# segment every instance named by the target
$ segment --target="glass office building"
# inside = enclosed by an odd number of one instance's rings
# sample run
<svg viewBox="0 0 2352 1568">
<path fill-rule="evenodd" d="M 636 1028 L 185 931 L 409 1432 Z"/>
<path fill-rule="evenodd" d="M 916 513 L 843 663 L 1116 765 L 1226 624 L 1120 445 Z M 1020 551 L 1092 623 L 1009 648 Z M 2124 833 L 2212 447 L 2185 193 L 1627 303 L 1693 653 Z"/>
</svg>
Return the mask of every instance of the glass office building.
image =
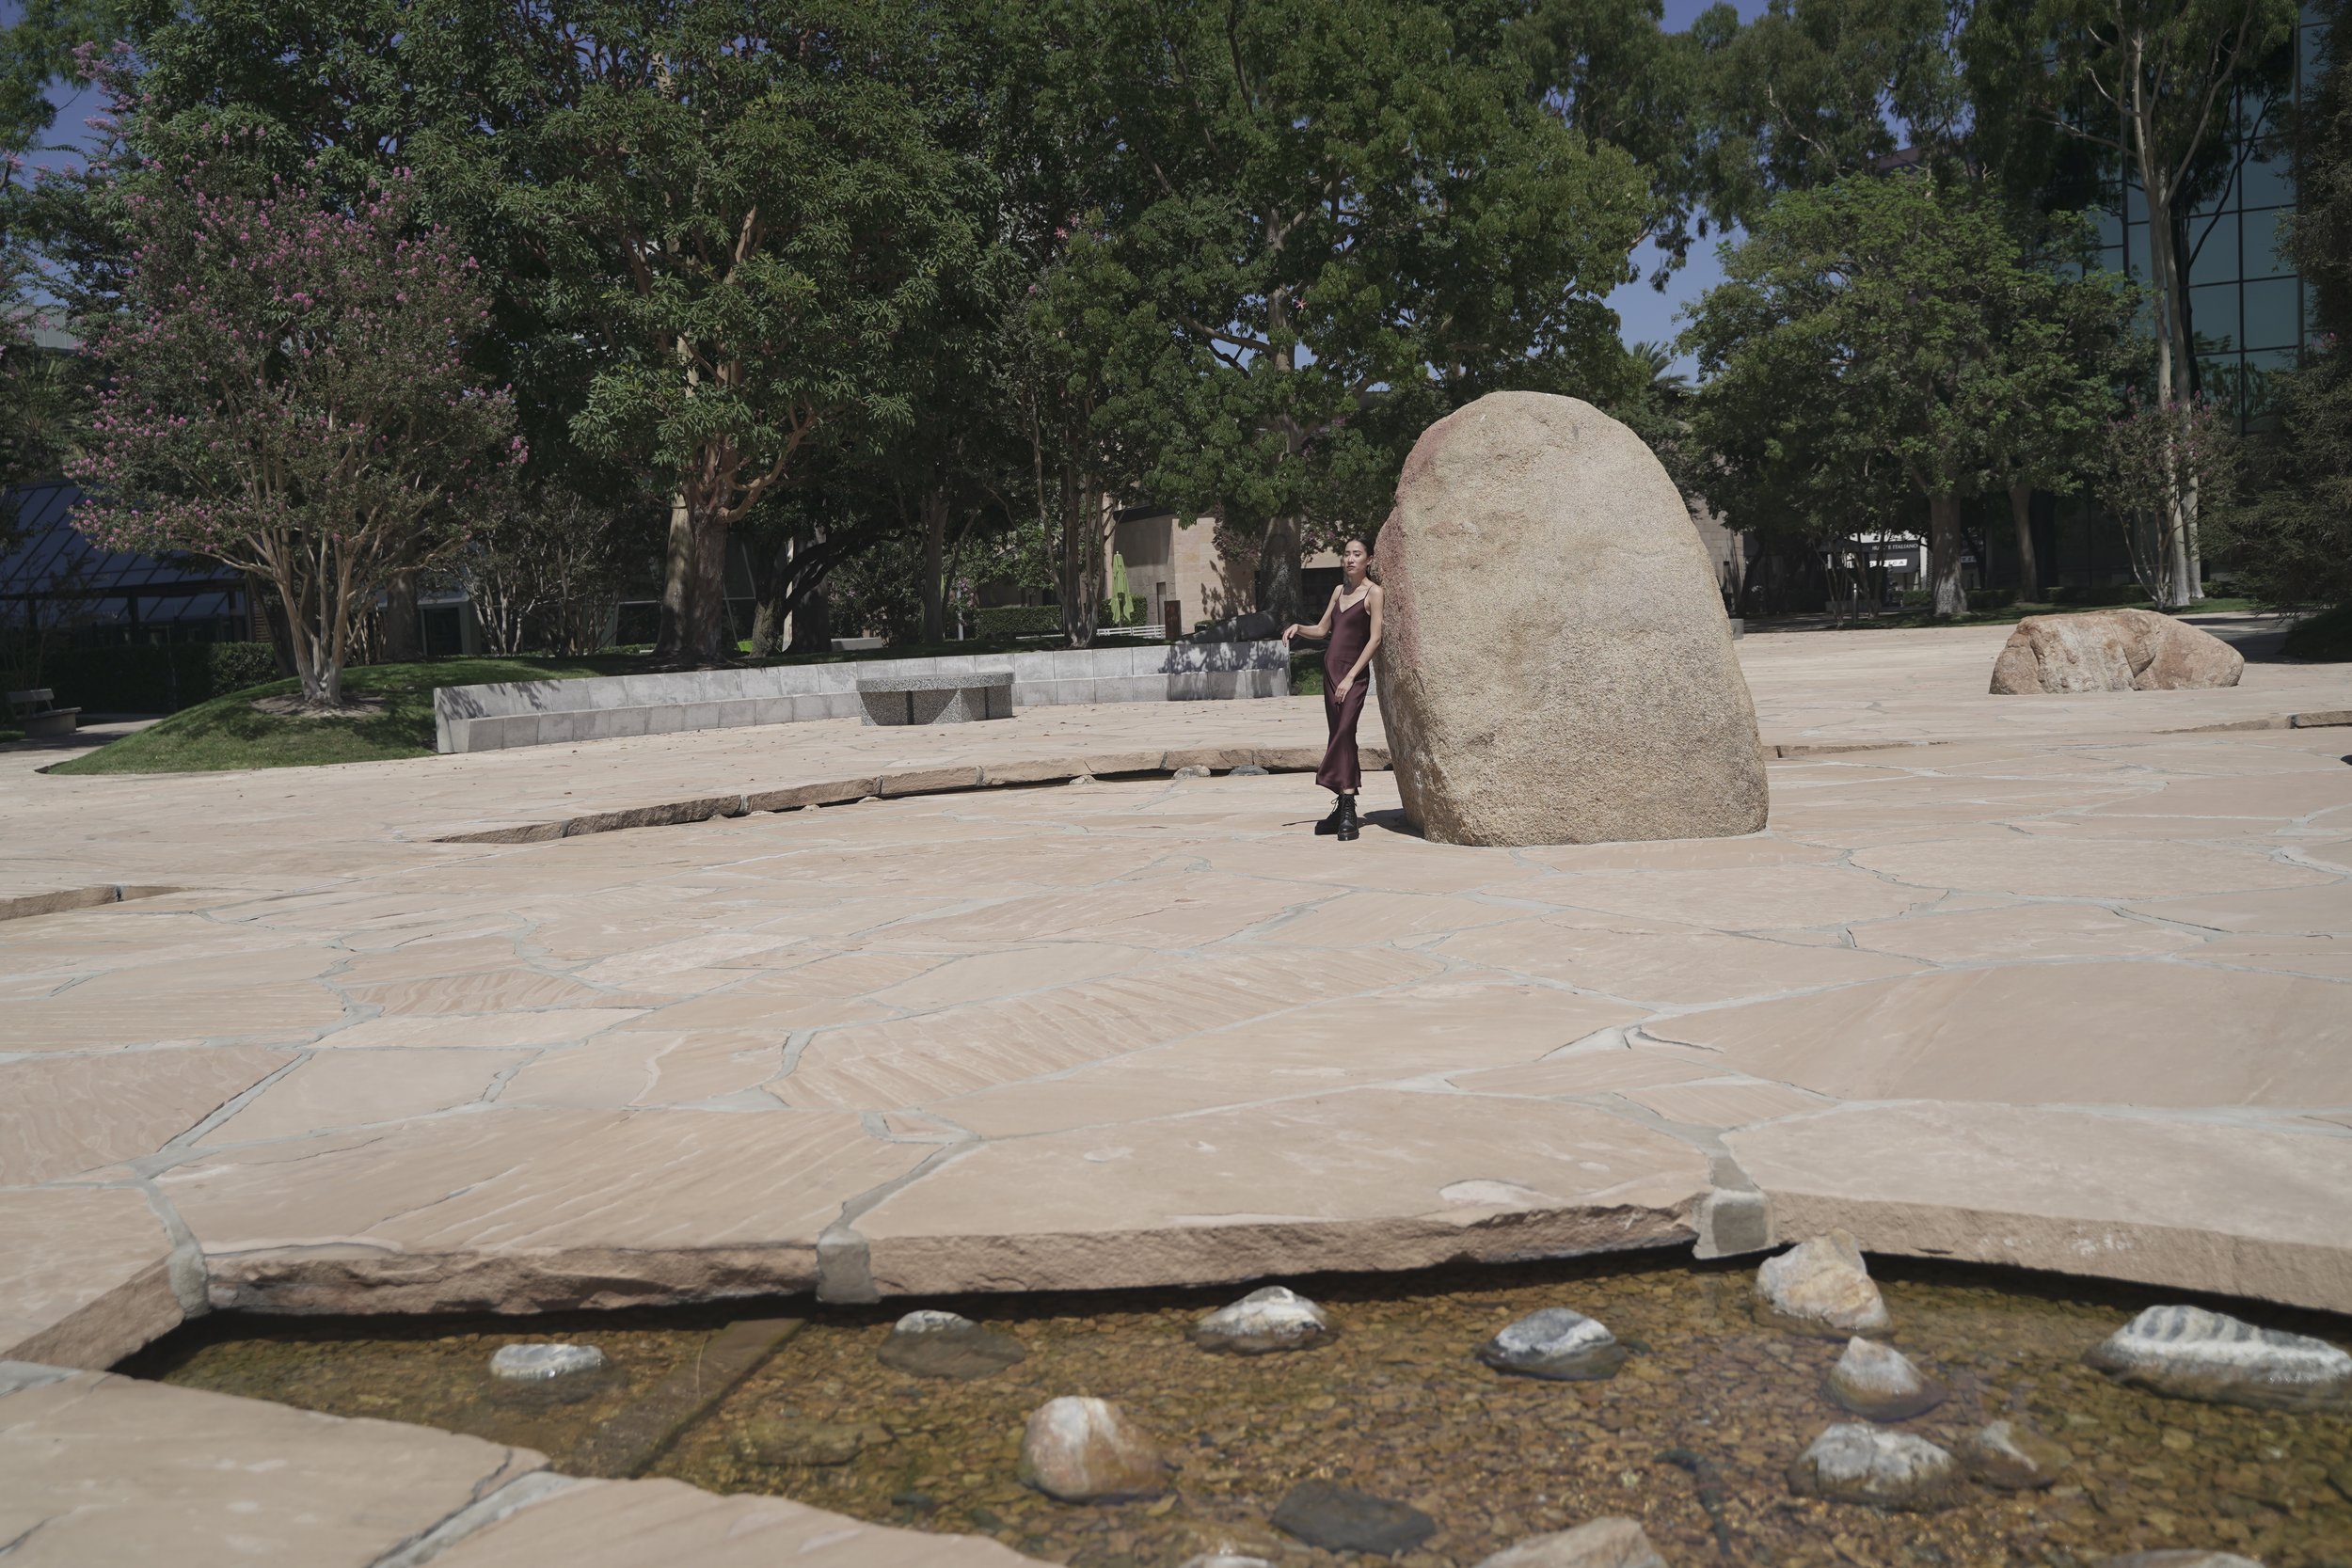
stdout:
<svg viewBox="0 0 2352 1568">
<path fill-rule="evenodd" d="M 2278 250 L 2280 218 L 2295 206 L 2292 158 L 2282 114 L 2301 99 L 2318 71 L 2326 27 L 2312 8 L 2304 7 L 2285 78 L 2275 92 L 2242 91 L 2230 107 L 2234 127 L 2227 166 L 2214 193 L 2194 207 L 2185 223 L 2189 265 L 2188 312 L 2201 390 L 2244 422 L 2259 422 L 2266 410 L 2266 378 L 2296 364 L 2311 325 L 2303 282 Z M 2149 249 L 2144 198 L 2136 183 L 2125 189 L 2120 210 L 2103 213 L 2100 223 L 2106 265 L 2144 284 L 2149 278 Z"/>
</svg>

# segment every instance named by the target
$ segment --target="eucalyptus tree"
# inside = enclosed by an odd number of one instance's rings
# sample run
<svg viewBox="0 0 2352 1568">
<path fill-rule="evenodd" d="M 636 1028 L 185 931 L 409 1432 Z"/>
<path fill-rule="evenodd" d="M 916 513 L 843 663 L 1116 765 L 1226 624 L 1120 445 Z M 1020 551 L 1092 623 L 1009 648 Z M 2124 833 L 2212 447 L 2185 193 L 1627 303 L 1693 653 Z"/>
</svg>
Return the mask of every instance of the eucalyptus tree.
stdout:
<svg viewBox="0 0 2352 1568">
<path fill-rule="evenodd" d="M 2187 300 L 2190 251 L 2184 243 L 2188 211 L 2238 113 L 2237 89 L 2258 84 L 2294 31 L 2296 0 L 2035 0 L 1975 8 L 1963 40 L 1974 87 L 1992 124 L 2034 122 L 2054 136 L 2081 143 L 2098 151 L 2143 200 L 2157 395 L 2168 410 L 2193 401 L 2196 372 Z M 2169 484 L 2163 542 L 2166 603 L 2178 606 L 2202 595 L 2195 485 Z"/>
<path fill-rule="evenodd" d="M 1716 488 L 1735 515 L 1750 515 L 1761 499 L 1823 521 L 1851 505 L 1884 505 L 1895 474 L 1929 506 L 1929 583 L 1939 618 L 1966 610 L 1960 572 L 1962 501 L 2001 479 L 2019 421 L 2049 422 L 2056 408 L 2088 422 L 2107 404 L 2110 346 L 2120 335 L 2129 298 L 2110 274 L 2067 275 L 2024 245 L 1998 209 L 1922 171 L 1887 177 L 1852 176 L 1819 190 L 1786 192 L 1761 216 L 1748 241 L 1725 254 L 1726 282 L 1705 295 L 1683 342 L 1697 353 L 1708 382 L 1696 401 L 1696 432 L 1721 466 Z M 1876 502 L 1852 481 L 1877 467 Z"/>
</svg>

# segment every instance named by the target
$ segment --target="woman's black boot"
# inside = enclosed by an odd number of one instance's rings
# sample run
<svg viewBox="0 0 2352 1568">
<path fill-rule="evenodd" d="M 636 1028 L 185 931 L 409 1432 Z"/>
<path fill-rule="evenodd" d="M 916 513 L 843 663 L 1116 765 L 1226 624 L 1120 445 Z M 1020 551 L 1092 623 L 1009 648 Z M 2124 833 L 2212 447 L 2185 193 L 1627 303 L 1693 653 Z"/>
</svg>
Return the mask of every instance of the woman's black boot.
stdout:
<svg viewBox="0 0 2352 1568">
<path fill-rule="evenodd" d="M 1343 841 L 1356 840 L 1359 835 L 1355 795 L 1341 795 L 1337 813 L 1338 822 L 1336 836 Z"/>
<path fill-rule="evenodd" d="M 1327 836 L 1343 832 L 1343 824 L 1350 797 L 1341 795 L 1336 798 L 1334 806 L 1329 814 L 1315 825 L 1314 832 L 1317 835 Z"/>
</svg>

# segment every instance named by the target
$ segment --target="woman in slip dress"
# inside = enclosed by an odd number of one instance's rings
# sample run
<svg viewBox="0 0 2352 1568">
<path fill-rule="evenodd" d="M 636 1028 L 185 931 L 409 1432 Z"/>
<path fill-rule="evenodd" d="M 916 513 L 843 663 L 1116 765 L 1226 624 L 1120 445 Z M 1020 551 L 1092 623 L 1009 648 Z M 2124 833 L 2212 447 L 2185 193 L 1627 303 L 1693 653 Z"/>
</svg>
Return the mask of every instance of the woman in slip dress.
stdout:
<svg viewBox="0 0 2352 1568">
<path fill-rule="evenodd" d="M 1368 545 L 1362 539 L 1349 539 L 1342 550 L 1343 584 L 1334 591 L 1322 618 L 1311 626 L 1293 623 L 1282 634 L 1286 645 L 1295 638 L 1328 639 L 1324 657 L 1324 701 L 1329 739 L 1315 781 L 1337 795 L 1334 810 L 1314 831 L 1349 841 L 1359 837 L 1357 797 L 1361 782 L 1356 734 L 1368 685 L 1367 673 L 1382 637 L 1382 589 L 1367 577 L 1372 558 Z"/>
</svg>

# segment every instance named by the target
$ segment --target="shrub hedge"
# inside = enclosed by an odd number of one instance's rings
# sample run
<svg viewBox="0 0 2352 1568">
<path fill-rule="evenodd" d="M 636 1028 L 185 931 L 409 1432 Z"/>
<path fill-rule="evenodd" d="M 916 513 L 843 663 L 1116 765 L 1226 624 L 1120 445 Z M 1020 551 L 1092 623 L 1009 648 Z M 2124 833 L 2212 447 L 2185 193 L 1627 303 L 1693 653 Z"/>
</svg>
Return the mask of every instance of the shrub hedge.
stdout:
<svg viewBox="0 0 2352 1568">
<path fill-rule="evenodd" d="M 1030 606 L 1013 605 L 980 608 L 974 612 L 974 628 L 977 637 L 985 639 L 1057 636 L 1062 631 L 1061 611 L 1059 606 Z"/>
<path fill-rule="evenodd" d="M 2289 657 L 2318 661 L 2352 661 L 2352 604 L 2346 604 L 2297 621 L 2289 630 L 2281 650 Z"/>
<path fill-rule="evenodd" d="M 250 641 L 121 646 L 61 650 L 45 659 L 40 683 L 54 691 L 58 706 L 77 706 L 90 712 L 169 713 L 230 692 L 278 679 L 280 673 L 272 645 Z"/>
</svg>

